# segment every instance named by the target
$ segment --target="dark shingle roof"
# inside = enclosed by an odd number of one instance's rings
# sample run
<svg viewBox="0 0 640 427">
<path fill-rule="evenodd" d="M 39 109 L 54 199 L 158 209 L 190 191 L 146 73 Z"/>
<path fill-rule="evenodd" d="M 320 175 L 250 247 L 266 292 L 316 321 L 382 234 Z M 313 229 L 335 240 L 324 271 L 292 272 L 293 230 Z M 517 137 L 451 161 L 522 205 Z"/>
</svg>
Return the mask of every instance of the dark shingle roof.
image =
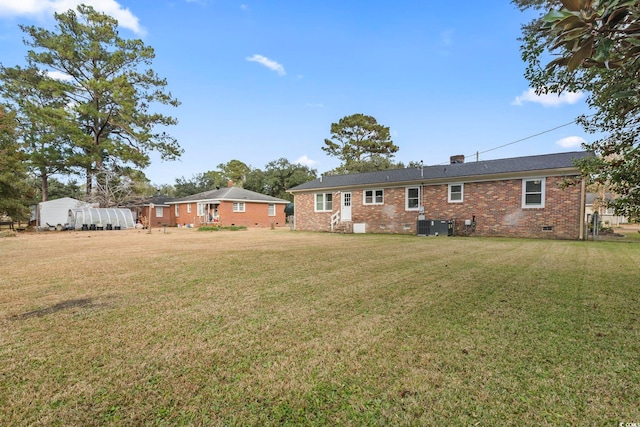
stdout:
<svg viewBox="0 0 640 427">
<path fill-rule="evenodd" d="M 123 206 L 130 207 L 136 207 L 147 206 L 151 203 L 157 206 L 168 206 L 168 203 L 176 199 L 165 195 L 155 195 L 153 196 L 145 197 L 141 197 L 134 199 L 122 204 Z"/>
<path fill-rule="evenodd" d="M 237 187 L 229 187 L 200 193 L 173 200 L 172 204 L 191 201 L 213 201 L 248 201 L 257 202 L 280 203 L 289 203 L 289 201 Z"/>
<path fill-rule="evenodd" d="M 548 170 L 573 169 L 578 173 L 578 169 L 574 166 L 573 161 L 593 154 L 587 152 L 566 152 L 561 153 L 472 162 L 430 166 L 422 168 L 407 168 L 345 175 L 325 176 L 294 187 L 288 191 L 294 192 L 326 188 L 334 188 L 410 182 L 418 182 L 427 183 L 431 181 L 465 179 L 480 179 L 484 176 L 496 175 L 523 174 L 534 172 L 543 172 Z"/>
</svg>

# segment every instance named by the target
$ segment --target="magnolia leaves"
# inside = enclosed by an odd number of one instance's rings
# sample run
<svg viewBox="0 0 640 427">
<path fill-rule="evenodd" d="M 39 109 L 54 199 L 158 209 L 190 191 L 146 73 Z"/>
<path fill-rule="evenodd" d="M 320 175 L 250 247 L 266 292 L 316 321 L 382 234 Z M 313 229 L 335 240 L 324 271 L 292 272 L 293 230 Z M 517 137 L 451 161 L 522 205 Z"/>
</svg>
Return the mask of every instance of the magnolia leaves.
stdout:
<svg viewBox="0 0 640 427">
<path fill-rule="evenodd" d="M 561 1 L 565 8 L 571 11 L 578 11 L 590 7 L 593 2 L 593 0 L 561 0 Z"/>
<path fill-rule="evenodd" d="M 544 24 L 540 30 L 552 36 L 553 42 L 550 51 L 560 51 L 561 56 L 550 62 L 547 68 L 564 67 L 572 72 L 581 67 L 597 67 L 610 69 L 624 67 L 629 63 L 637 60 L 640 54 L 640 7 L 636 1 L 612 0 L 608 1 L 588 0 L 562 0 L 564 7 L 559 10 L 551 10 L 543 19 Z"/>
</svg>

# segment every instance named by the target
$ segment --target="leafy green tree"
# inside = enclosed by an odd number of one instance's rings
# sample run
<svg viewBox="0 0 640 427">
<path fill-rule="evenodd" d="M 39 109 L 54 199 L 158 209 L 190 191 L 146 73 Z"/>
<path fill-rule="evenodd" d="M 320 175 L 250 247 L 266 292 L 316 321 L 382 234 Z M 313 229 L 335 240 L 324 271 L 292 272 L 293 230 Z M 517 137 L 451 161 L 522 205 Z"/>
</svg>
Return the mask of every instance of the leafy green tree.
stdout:
<svg viewBox="0 0 640 427">
<path fill-rule="evenodd" d="M 234 185 L 239 187 L 243 187 L 246 180 L 247 174 L 251 171 L 251 167 L 242 162 L 238 160 L 234 159 L 226 163 L 222 163 L 217 166 L 223 178 L 227 181 L 224 186 L 226 186 L 228 181 L 233 181 Z"/>
<path fill-rule="evenodd" d="M 184 197 L 195 194 L 199 193 L 206 190 L 201 187 L 196 175 L 194 175 L 191 180 L 184 177 L 177 178 L 174 185 L 175 191 L 174 196 L 178 198 Z"/>
<path fill-rule="evenodd" d="M 246 176 L 245 182 L 243 188 L 260 193 L 266 194 L 265 172 L 258 168 L 252 168 Z"/>
<path fill-rule="evenodd" d="M 24 161 L 26 156 L 17 140 L 15 113 L 6 112 L 4 108 L 0 107 L 0 216 L 9 216 L 15 221 L 23 221 L 29 219 L 29 205 L 33 203 L 33 188 L 29 185 Z"/>
<path fill-rule="evenodd" d="M 290 163 L 286 158 L 281 158 L 267 163 L 263 173 L 264 180 L 263 181 L 264 185 L 262 190 L 253 190 L 275 197 L 287 200 L 293 200 L 292 195 L 286 191 L 295 186 L 312 180 L 316 178 L 317 174 L 316 170 L 303 165 Z"/>
<path fill-rule="evenodd" d="M 226 187 L 228 184 L 228 180 L 221 171 L 216 170 L 212 171 L 208 171 L 202 174 L 200 179 L 201 183 L 201 187 L 207 190 L 211 190 Z"/>
<path fill-rule="evenodd" d="M 69 161 L 71 165 L 82 168 L 86 174 L 86 194 L 91 195 L 96 172 L 121 166 L 132 165 L 139 168 L 148 166 L 151 152 L 158 152 L 163 160 L 174 160 L 183 153 L 176 140 L 164 131 L 165 127 L 177 124 L 176 118 L 151 111 L 152 106 L 159 104 L 177 107 L 180 103 L 164 90 L 168 83 L 149 68 L 155 56 L 154 50 L 139 40 L 124 39 L 119 36 L 117 20 L 107 15 L 98 12 L 90 6 L 80 5 L 77 9 L 54 15 L 57 22 L 55 31 L 29 26 L 20 26 L 28 37 L 24 42 L 33 49 L 28 51 L 27 60 L 29 67 L 61 73 L 69 78 L 63 81 L 65 98 L 70 100 L 68 107 L 73 114 L 76 127 L 83 132 L 70 132 L 69 138 L 74 144 L 76 156 Z"/>
<path fill-rule="evenodd" d="M 538 17 L 523 27 L 522 55 L 527 64 L 525 76 L 539 93 L 560 93 L 564 91 L 583 91 L 588 93 L 587 104 L 596 112 L 591 116 L 578 118 L 588 132 L 605 134 L 604 138 L 583 146 L 596 154 L 596 158 L 588 158 L 578 163 L 584 173 L 590 175 L 594 181 L 606 186 L 619 196 L 609 203 L 617 214 L 635 218 L 640 218 L 640 167 L 640 85 L 637 77 L 640 73 L 640 4 L 636 1 L 614 0 L 571 0 L 553 1 L 513 0 L 522 9 L 534 8 L 542 11 Z M 554 59 L 548 61 L 549 55 Z"/>
<path fill-rule="evenodd" d="M 351 173 L 356 173 L 371 172 L 383 170 L 405 168 L 404 163 L 400 162 L 396 162 L 386 157 L 377 155 L 373 155 L 368 160 L 362 161 L 352 161 L 349 166 L 343 165 L 337 167 L 325 173 L 325 175 L 339 175 Z"/>
<path fill-rule="evenodd" d="M 371 170 L 379 170 L 387 166 L 385 160 L 389 161 L 399 149 L 391 139 L 389 128 L 377 123 L 374 117 L 361 114 L 355 114 L 341 118 L 337 123 L 331 123 L 331 139 L 325 139 L 322 149 L 328 154 L 341 160 L 340 170 L 345 173 L 360 172 Z"/>
<path fill-rule="evenodd" d="M 19 67 L 7 68 L 0 66 L 0 79 L 3 83 L 0 87 L 0 91 L 5 101 L 17 115 L 19 132 L 28 161 L 29 172 L 40 180 L 40 193 L 42 201 L 47 201 L 49 197 L 49 177 L 58 174 L 67 174 L 70 170 L 69 160 L 73 154 L 73 149 L 68 136 L 71 132 L 79 132 L 79 128 L 71 126 L 73 119 L 67 108 L 68 99 L 64 95 L 64 86 L 60 81 L 50 78 L 43 72 L 34 67 L 24 68 Z"/>
<path fill-rule="evenodd" d="M 50 199 L 56 199 L 60 198 L 67 197 L 73 198 L 81 200 L 84 196 L 84 192 L 82 187 L 76 179 L 71 179 L 67 182 L 63 182 L 56 178 L 50 178 L 48 181 L 48 185 L 49 195 Z"/>
<path fill-rule="evenodd" d="M 176 179 L 173 197 L 184 197 L 206 191 L 209 191 L 218 188 L 226 187 L 228 182 L 222 172 L 218 171 L 209 171 L 202 173 L 194 174 L 190 180 L 183 177 Z"/>
</svg>

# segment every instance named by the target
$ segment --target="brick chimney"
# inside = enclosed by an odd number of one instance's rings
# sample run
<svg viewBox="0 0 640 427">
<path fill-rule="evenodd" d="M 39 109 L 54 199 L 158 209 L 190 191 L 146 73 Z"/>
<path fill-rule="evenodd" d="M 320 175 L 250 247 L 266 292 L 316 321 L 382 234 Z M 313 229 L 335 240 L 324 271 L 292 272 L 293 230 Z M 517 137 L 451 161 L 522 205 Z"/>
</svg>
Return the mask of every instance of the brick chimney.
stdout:
<svg viewBox="0 0 640 427">
<path fill-rule="evenodd" d="M 450 164 L 459 164 L 464 163 L 465 159 L 465 156 L 463 155 L 452 155 L 454 156 L 450 156 Z"/>
</svg>

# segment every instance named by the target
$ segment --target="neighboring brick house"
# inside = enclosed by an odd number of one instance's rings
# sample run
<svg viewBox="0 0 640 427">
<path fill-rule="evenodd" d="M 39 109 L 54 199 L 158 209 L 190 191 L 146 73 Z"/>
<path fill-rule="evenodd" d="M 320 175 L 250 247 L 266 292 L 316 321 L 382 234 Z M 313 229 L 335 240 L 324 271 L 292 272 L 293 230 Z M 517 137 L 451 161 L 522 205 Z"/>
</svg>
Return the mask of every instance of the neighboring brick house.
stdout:
<svg viewBox="0 0 640 427">
<path fill-rule="evenodd" d="M 123 206 L 133 211 L 137 221 L 143 223 L 146 227 L 150 223 L 152 227 L 172 224 L 171 206 L 167 203 L 176 199 L 165 195 L 158 194 L 148 197 L 144 197 L 127 202 Z"/>
<path fill-rule="evenodd" d="M 326 231 L 335 230 L 359 232 L 417 234 L 423 224 L 434 226 L 444 223 L 457 235 L 533 237 L 572 239 L 584 239 L 585 181 L 572 161 L 592 154 L 584 151 L 464 163 L 464 156 L 451 156 L 451 164 L 335 176 L 324 176 L 288 190 L 294 195 L 295 230 Z"/>
<path fill-rule="evenodd" d="M 171 207 L 172 219 L 171 225 L 194 227 L 205 225 L 219 224 L 225 226 L 267 227 L 278 226 L 284 226 L 286 220 L 284 209 L 289 201 L 262 194 L 241 188 L 231 186 L 229 187 L 204 192 L 174 200 L 168 203 Z"/>
</svg>

